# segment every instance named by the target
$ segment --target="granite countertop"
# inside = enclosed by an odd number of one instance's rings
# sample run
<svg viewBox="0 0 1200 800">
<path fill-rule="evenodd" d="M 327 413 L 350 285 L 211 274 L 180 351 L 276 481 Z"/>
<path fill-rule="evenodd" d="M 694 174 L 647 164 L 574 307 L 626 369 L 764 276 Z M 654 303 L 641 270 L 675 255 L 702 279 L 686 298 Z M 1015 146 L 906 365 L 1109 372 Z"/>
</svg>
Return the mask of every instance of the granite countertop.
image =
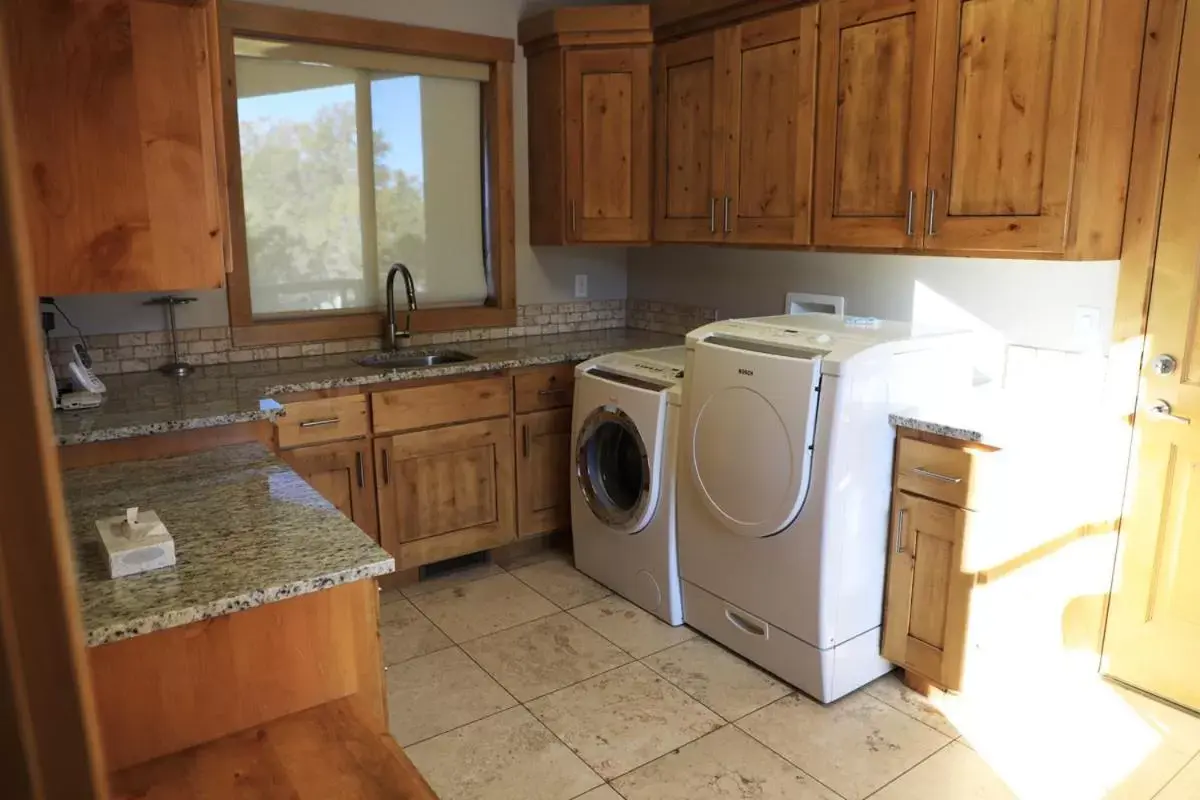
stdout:
<svg viewBox="0 0 1200 800">
<path fill-rule="evenodd" d="M 236 612 L 394 571 L 394 560 L 289 467 L 258 443 L 219 448 L 176 458 L 100 466 L 68 471 L 63 476 L 87 645 L 96 646 Z M 132 505 L 157 512 L 176 542 L 176 566 L 120 579 L 110 579 L 94 523 L 98 518 L 116 516 Z"/>
<path fill-rule="evenodd" d="M 205 428 L 274 418 L 281 409 L 273 396 L 339 387 L 367 386 L 377 383 L 451 376 L 589 359 L 610 352 L 682 344 L 682 337 L 631 329 L 617 329 L 581 333 L 448 343 L 431 349 L 461 351 L 477 357 L 472 361 L 420 369 L 366 368 L 355 363 L 364 353 L 285 359 L 196 368 L 195 373 L 179 381 L 152 372 L 104 378 L 109 391 L 103 406 L 94 410 L 54 414 L 58 444 L 63 445 L 108 441 L 180 430 Z M 413 348 L 414 353 L 431 348 Z"/>
</svg>

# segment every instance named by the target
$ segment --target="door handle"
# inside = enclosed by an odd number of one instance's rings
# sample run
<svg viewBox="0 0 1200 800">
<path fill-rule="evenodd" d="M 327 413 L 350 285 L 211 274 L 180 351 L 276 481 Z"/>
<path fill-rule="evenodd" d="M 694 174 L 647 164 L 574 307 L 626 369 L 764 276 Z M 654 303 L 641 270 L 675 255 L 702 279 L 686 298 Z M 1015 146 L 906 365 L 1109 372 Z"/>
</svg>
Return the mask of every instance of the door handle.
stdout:
<svg viewBox="0 0 1200 800">
<path fill-rule="evenodd" d="M 389 463 L 390 459 L 388 451 L 386 449 L 381 451 L 382 459 L 382 467 L 384 486 L 389 485 L 390 481 L 390 468 Z"/>
<path fill-rule="evenodd" d="M 928 199 L 929 197 L 928 208 L 927 235 L 931 237 L 936 236 L 935 213 L 936 215 L 936 201 L 937 193 L 936 189 L 929 188 L 928 193 Z"/>
<path fill-rule="evenodd" d="M 1186 425 L 1190 424 L 1190 418 L 1185 417 L 1174 414 L 1170 403 L 1164 399 L 1158 399 L 1151 404 L 1147 409 L 1151 415 L 1164 420 Z"/>
<path fill-rule="evenodd" d="M 767 638 L 767 629 L 765 624 L 761 623 L 731 609 L 726 608 L 724 612 L 727 620 L 737 628 L 745 633 L 762 638 Z"/>
<path fill-rule="evenodd" d="M 307 429 L 327 426 L 336 424 L 341 420 L 337 417 L 331 418 L 305 421 L 300 423 L 299 427 L 303 429 Z"/>
<path fill-rule="evenodd" d="M 355 452 L 356 466 L 357 482 L 360 489 L 365 488 L 365 473 L 363 456 L 361 450 Z"/>
<path fill-rule="evenodd" d="M 726 195 L 724 199 L 723 220 L 723 231 L 726 235 L 732 232 L 730 216 L 732 196 Z"/>
<path fill-rule="evenodd" d="M 716 226 L 716 213 L 717 199 L 715 196 L 710 198 L 710 233 L 715 234 L 717 229 Z"/>
<path fill-rule="evenodd" d="M 904 553 L 904 523 L 907 509 L 900 507 L 897 517 L 897 523 L 895 539 L 895 552 L 898 556 Z"/>
<path fill-rule="evenodd" d="M 577 229 L 576 212 L 576 205 L 574 199 L 568 201 L 569 208 L 570 228 L 571 232 L 575 233 Z"/>
<path fill-rule="evenodd" d="M 962 482 L 962 478 L 948 476 L 920 467 L 914 467 L 909 471 L 916 475 L 943 483 L 952 484 L 958 484 Z"/>
<path fill-rule="evenodd" d="M 527 460 L 530 456 L 531 444 L 531 432 L 528 424 L 522 424 L 523 436 L 523 455 Z"/>
<path fill-rule="evenodd" d="M 908 196 L 908 200 L 906 222 L 906 235 L 911 239 L 915 234 L 915 210 L 916 194 L 915 190 L 910 190 Z"/>
</svg>

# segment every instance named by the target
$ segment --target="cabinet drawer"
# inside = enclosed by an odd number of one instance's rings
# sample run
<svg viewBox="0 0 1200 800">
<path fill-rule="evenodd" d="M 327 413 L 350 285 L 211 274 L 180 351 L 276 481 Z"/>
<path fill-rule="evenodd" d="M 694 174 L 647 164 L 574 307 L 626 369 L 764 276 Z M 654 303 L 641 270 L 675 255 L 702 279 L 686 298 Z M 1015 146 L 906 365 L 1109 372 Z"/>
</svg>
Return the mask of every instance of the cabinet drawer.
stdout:
<svg viewBox="0 0 1200 800">
<path fill-rule="evenodd" d="M 279 449 L 285 449 L 314 444 L 365 437 L 369 431 L 367 398 L 362 394 L 342 397 L 301 401 L 286 404 L 286 415 L 276 420 L 276 436 Z"/>
<path fill-rule="evenodd" d="M 561 364 L 516 374 L 514 379 L 516 413 L 522 413 L 570 406 L 573 400 L 574 364 Z"/>
<path fill-rule="evenodd" d="M 375 433 L 391 433 L 475 420 L 506 416 L 510 413 L 512 404 L 510 381 L 506 376 L 480 380 L 461 381 L 409 389 L 402 389 L 372 394 L 372 407 Z"/>
<path fill-rule="evenodd" d="M 911 438 L 901 437 L 897 446 L 896 487 L 904 491 L 941 501 L 962 508 L 975 509 L 979 494 L 981 465 L 989 458 L 986 452 L 942 446 Z"/>
</svg>

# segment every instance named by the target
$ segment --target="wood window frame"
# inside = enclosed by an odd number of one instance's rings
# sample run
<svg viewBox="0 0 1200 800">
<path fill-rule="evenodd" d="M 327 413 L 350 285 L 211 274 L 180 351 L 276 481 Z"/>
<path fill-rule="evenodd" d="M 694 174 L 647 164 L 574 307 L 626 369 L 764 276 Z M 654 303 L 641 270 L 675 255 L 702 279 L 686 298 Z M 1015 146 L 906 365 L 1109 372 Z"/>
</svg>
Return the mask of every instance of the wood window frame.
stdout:
<svg viewBox="0 0 1200 800">
<path fill-rule="evenodd" d="M 251 305 L 238 122 L 234 46 L 235 36 L 304 42 L 488 64 L 490 81 L 482 87 L 487 169 L 485 207 L 489 213 L 488 226 L 490 295 L 484 306 L 425 309 L 412 313 L 412 332 L 435 332 L 468 328 L 512 326 L 516 320 L 515 175 L 513 121 L 513 69 L 515 42 L 509 39 L 353 17 L 226 0 L 220 5 L 217 48 L 221 98 L 219 128 L 223 134 L 224 167 L 227 174 L 230 245 L 227 291 L 233 342 L 238 346 L 262 346 L 302 342 L 374 337 L 382 334 L 386 315 L 377 311 L 253 317 Z"/>
</svg>

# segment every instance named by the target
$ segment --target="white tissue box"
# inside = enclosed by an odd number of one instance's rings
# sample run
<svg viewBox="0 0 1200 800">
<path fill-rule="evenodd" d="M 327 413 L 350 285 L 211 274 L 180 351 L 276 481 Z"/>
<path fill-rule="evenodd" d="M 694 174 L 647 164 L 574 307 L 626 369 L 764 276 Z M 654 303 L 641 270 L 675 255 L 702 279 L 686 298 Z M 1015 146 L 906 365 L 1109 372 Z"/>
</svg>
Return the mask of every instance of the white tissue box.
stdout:
<svg viewBox="0 0 1200 800">
<path fill-rule="evenodd" d="M 99 538 L 107 559 L 111 578 L 118 578 L 172 566 L 176 564 L 174 540 L 155 512 L 131 509 L 134 522 L 132 528 L 127 525 L 131 514 L 97 520 L 96 524 Z"/>
</svg>

